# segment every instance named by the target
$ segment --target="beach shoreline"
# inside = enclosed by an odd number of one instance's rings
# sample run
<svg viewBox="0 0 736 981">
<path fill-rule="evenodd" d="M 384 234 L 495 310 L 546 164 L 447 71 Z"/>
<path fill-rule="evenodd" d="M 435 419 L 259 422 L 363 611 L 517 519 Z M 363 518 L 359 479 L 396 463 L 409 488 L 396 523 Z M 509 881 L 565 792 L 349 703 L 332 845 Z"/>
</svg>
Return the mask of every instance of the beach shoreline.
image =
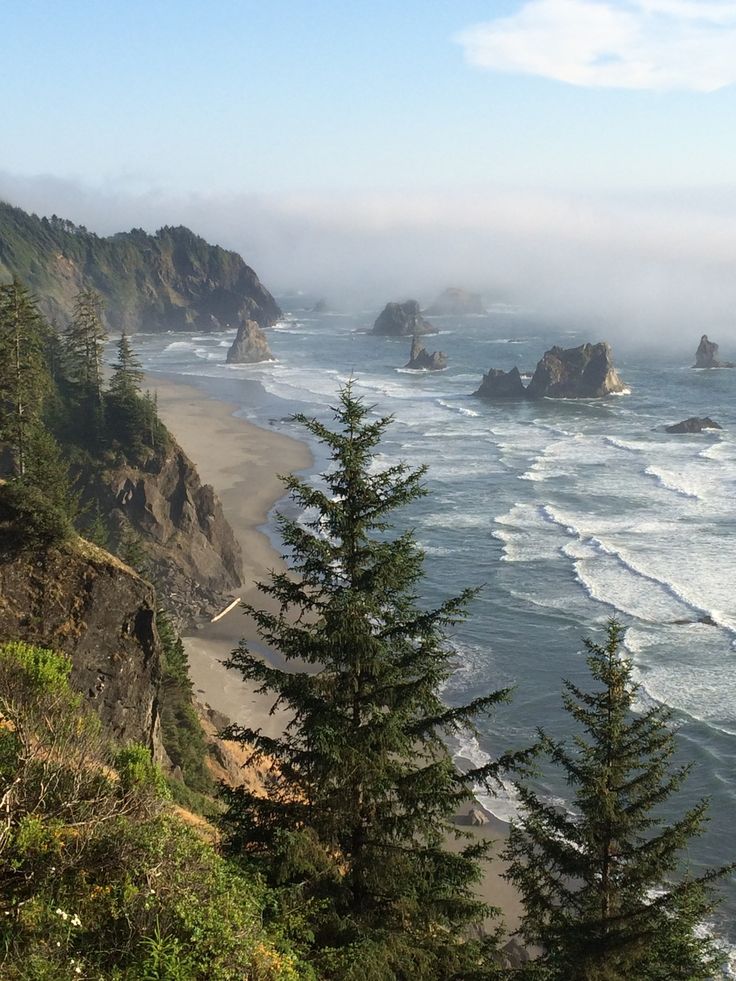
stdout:
<svg viewBox="0 0 736 981">
<path fill-rule="evenodd" d="M 308 445 L 290 436 L 256 424 L 235 414 L 241 408 L 232 402 L 223 401 L 194 384 L 151 373 L 146 382 L 156 392 L 160 417 L 195 464 L 203 482 L 211 484 L 222 502 L 224 512 L 243 551 L 243 587 L 223 597 L 223 610 L 235 599 L 268 609 L 268 598 L 258 591 L 257 582 L 266 580 L 271 572 L 286 568 L 265 531 L 269 513 L 285 493 L 278 475 L 312 469 L 315 461 Z M 259 694 L 221 663 L 242 640 L 255 649 L 261 648 L 255 623 L 237 607 L 216 622 L 207 624 L 183 637 L 196 696 L 236 723 L 262 729 L 267 735 L 277 736 L 283 727 L 283 717 L 271 711 L 273 696 Z M 501 876 L 505 868 L 500 858 L 494 858 L 487 868 L 478 892 L 487 903 L 501 909 L 508 933 L 517 929 L 521 910 L 518 894 Z M 508 826 L 475 802 L 464 808 L 458 816 L 459 829 L 502 843 L 508 833 Z M 472 807 L 484 812 L 488 823 L 471 829 L 467 822 L 467 812 Z M 450 848 L 459 846 L 451 839 L 447 842 Z"/>
</svg>

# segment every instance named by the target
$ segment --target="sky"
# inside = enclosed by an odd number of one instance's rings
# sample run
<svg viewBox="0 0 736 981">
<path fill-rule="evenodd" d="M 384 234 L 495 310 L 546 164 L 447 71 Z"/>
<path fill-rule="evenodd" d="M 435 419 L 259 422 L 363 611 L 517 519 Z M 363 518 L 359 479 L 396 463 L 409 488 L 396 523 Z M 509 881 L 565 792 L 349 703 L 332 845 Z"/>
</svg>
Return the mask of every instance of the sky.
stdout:
<svg viewBox="0 0 736 981">
<path fill-rule="evenodd" d="M 129 227 L 184 223 L 242 254 L 274 289 L 427 291 L 452 282 L 516 295 L 563 317 L 605 316 L 613 323 L 633 319 L 659 333 L 704 311 L 721 328 L 730 331 L 736 238 L 736 0 L 258 0 L 5 0 L 0 38 L 0 84 L 5 95 L 0 133 L 0 196 L 33 211 L 61 213 L 103 234 Z"/>
</svg>

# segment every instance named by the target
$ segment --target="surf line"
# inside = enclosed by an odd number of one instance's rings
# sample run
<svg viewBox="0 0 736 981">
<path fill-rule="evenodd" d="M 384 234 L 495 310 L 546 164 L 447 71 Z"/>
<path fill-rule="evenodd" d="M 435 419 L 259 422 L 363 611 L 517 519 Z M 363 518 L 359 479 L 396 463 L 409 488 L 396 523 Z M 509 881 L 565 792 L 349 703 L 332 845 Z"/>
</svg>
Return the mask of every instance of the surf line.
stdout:
<svg viewBox="0 0 736 981">
<path fill-rule="evenodd" d="M 220 620 L 230 612 L 238 605 L 242 602 L 240 598 L 235 598 L 226 608 L 216 615 L 212 617 L 210 622 L 214 623 Z"/>
</svg>

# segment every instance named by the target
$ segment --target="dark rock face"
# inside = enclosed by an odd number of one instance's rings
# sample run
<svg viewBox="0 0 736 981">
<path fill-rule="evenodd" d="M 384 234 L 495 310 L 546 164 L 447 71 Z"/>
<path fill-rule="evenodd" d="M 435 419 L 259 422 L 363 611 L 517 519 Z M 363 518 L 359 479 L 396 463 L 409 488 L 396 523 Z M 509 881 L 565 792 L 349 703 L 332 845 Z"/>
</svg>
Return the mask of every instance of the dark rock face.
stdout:
<svg viewBox="0 0 736 981">
<path fill-rule="evenodd" d="M 685 434 L 698 433 L 709 430 L 722 430 L 722 427 L 716 422 L 708 417 L 691 417 L 681 422 L 665 427 L 665 431 L 669 433 L 680 434 Z"/>
<path fill-rule="evenodd" d="M 223 513 L 221 504 L 211 486 L 202 484 L 194 464 L 172 438 L 169 443 L 141 468 L 127 464 L 106 472 L 103 476 L 89 476 L 86 482 L 95 481 L 94 493 L 99 501 L 102 513 L 110 515 L 112 523 L 121 531 L 130 529 L 141 538 L 155 581 L 166 591 L 166 607 L 174 611 L 180 624 L 188 624 L 198 615 L 211 616 L 224 606 L 223 601 L 242 581 L 242 557 L 240 547 Z M 85 474 L 79 483 L 85 484 Z"/>
<path fill-rule="evenodd" d="M 694 368 L 708 369 L 713 368 L 735 368 L 736 364 L 730 362 L 726 362 L 718 360 L 719 345 L 709 340 L 707 335 L 702 335 L 696 354 L 696 360 Z"/>
<path fill-rule="evenodd" d="M 406 336 L 436 333 L 436 328 L 422 317 L 418 302 L 414 300 L 409 300 L 403 303 L 389 302 L 374 323 L 372 333 L 387 336 Z"/>
<path fill-rule="evenodd" d="M 480 387 L 474 394 L 488 399 L 545 398 L 600 398 L 610 394 L 626 391 L 625 387 L 613 365 L 611 349 L 606 342 L 595 344 L 586 343 L 576 348 L 566 349 L 556 346 L 547 351 L 539 362 L 529 385 L 525 388 L 517 368 L 507 372 L 492 368 L 484 377 Z"/>
<path fill-rule="evenodd" d="M 92 286 L 104 297 L 106 322 L 111 332 L 210 331 L 237 325 L 244 317 L 255 320 L 260 327 L 272 326 L 282 316 L 276 301 L 238 254 L 210 244 L 185 227 L 162 227 L 153 236 L 139 229 L 102 238 L 62 218 L 41 218 L 0 202 L 0 278 L 16 276 L 38 296 L 43 314 L 63 326 L 71 320 L 75 297 L 81 288 Z"/>
<path fill-rule="evenodd" d="M 112 737 L 122 743 L 133 741 L 145 744 L 159 761 L 164 759 L 159 720 L 160 646 L 155 624 L 156 596 L 152 587 L 112 555 L 82 540 L 56 548 L 24 553 L 0 562 L 0 640 L 18 639 L 68 653 L 72 660 L 72 684 L 86 697 Z"/>
<path fill-rule="evenodd" d="M 448 360 L 444 352 L 436 351 L 429 354 L 416 336 L 413 338 L 410 356 L 410 360 L 404 367 L 409 369 L 433 371 L 441 370 L 447 367 Z"/>
<path fill-rule="evenodd" d="M 527 391 L 516 366 L 508 372 L 498 369 L 491 369 L 484 375 L 480 386 L 474 395 L 483 398 L 503 400 L 526 399 Z"/>
<path fill-rule="evenodd" d="M 595 344 L 586 343 L 577 348 L 565 349 L 556 346 L 546 352 L 537 367 L 527 390 L 530 398 L 598 398 L 611 394 L 624 391 L 625 387 L 613 365 L 611 348 L 606 342 Z"/>
<path fill-rule="evenodd" d="M 481 315 L 486 313 L 481 296 L 459 288 L 446 288 L 424 312 L 429 316 L 448 316 Z"/>
<path fill-rule="evenodd" d="M 238 329 L 237 335 L 228 351 L 226 362 L 232 364 L 243 364 L 256 363 L 274 359 L 263 331 L 253 319 L 244 319 Z"/>
</svg>

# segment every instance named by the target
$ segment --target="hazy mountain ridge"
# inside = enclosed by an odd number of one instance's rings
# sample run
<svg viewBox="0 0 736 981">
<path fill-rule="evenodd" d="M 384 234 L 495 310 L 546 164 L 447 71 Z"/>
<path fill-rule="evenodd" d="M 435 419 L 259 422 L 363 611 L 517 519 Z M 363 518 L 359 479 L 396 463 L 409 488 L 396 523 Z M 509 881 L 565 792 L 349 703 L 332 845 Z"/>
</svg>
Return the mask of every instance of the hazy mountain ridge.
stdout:
<svg viewBox="0 0 736 981">
<path fill-rule="evenodd" d="M 71 319 L 76 293 L 90 285 L 104 297 L 106 323 L 111 330 L 158 332 L 173 330 L 218 330 L 237 325 L 244 316 L 257 322 L 260 327 L 269 327 L 282 315 L 277 303 L 239 254 L 213 245 L 183 226 L 160 228 L 153 236 L 138 228 L 103 238 L 58 216 L 42 218 L 0 201 L 0 280 L 16 277 L 28 285 L 38 297 L 40 309 L 51 320 L 63 324 Z"/>
</svg>

